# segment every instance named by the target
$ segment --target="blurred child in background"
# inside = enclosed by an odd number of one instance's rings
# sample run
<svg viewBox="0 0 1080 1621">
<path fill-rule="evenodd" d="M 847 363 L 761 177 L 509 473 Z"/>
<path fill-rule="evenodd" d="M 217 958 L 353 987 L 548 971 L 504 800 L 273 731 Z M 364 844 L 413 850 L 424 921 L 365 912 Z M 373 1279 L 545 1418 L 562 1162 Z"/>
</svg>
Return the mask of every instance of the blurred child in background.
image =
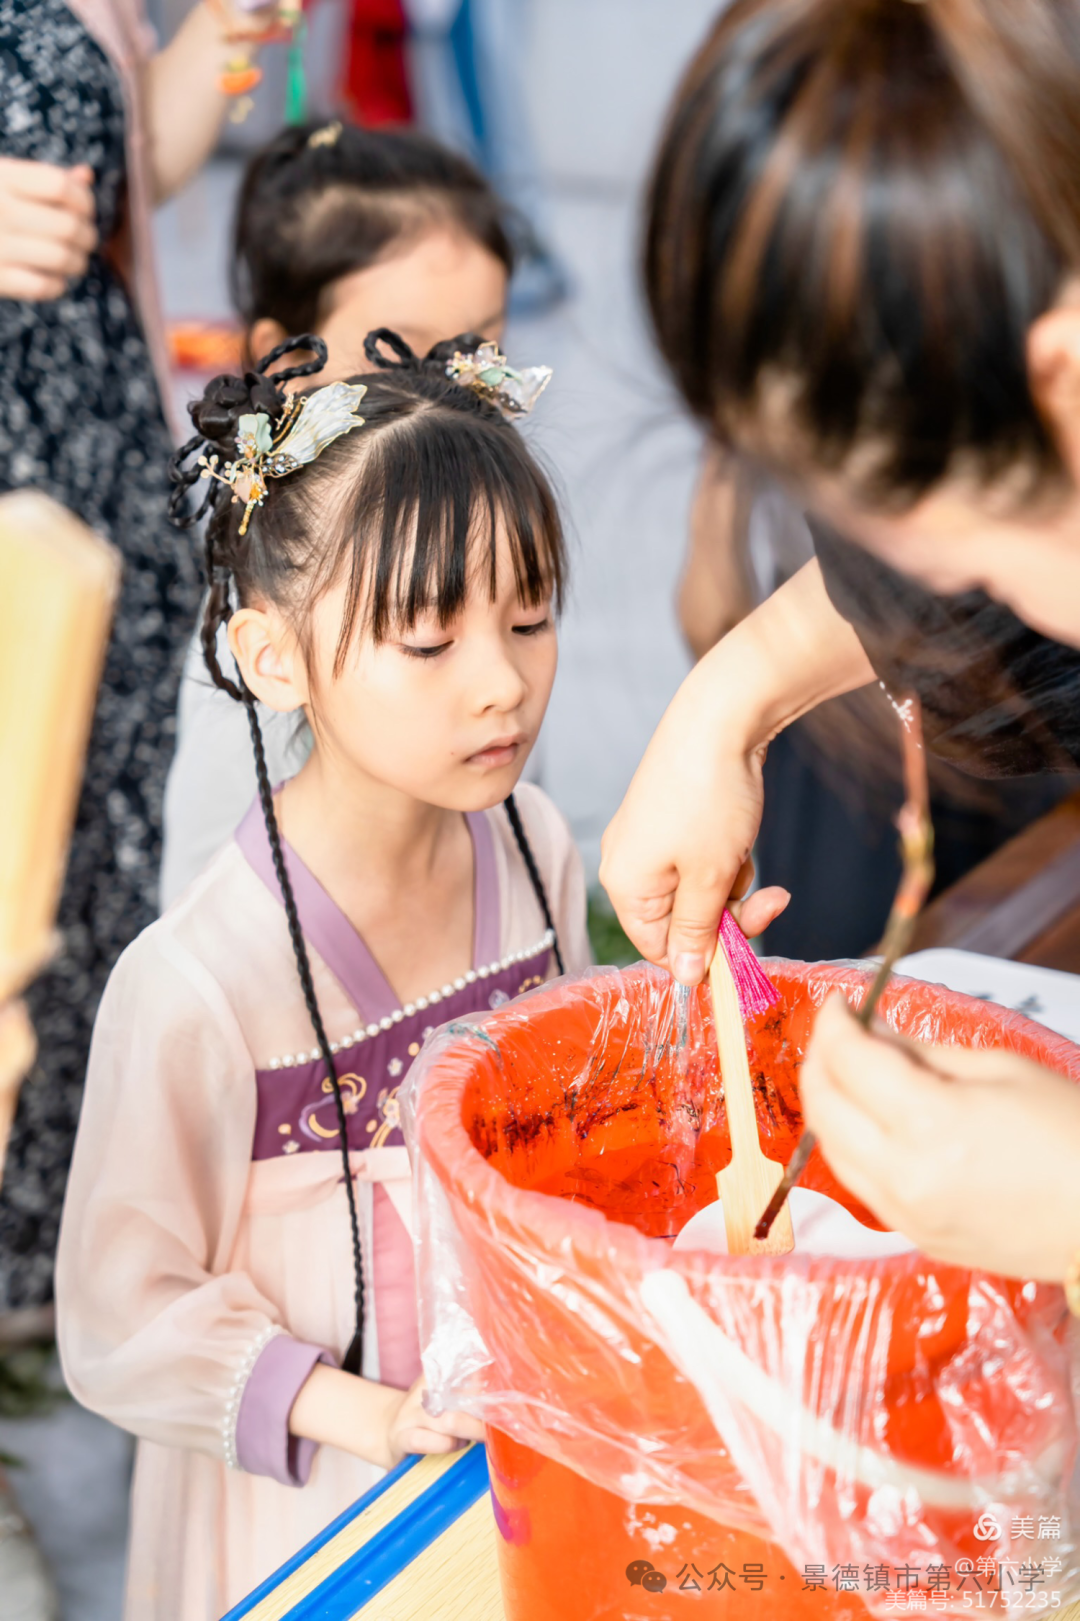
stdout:
<svg viewBox="0 0 1080 1621">
<path fill-rule="evenodd" d="M 425 136 L 411 131 L 367 130 L 335 123 L 286 129 L 251 160 L 242 183 L 234 226 L 231 280 L 234 302 L 243 323 L 246 360 L 252 364 L 289 334 L 317 333 L 329 348 L 327 377 L 344 377 L 368 368 L 363 342 L 369 330 L 392 328 L 419 354 L 460 331 L 498 340 L 502 333 L 513 254 L 500 200 L 470 163 Z M 243 715 L 208 681 L 198 646 L 192 645 L 181 690 L 177 747 L 166 790 L 160 905 L 165 909 L 229 839 L 255 796 L 256 784 Z M 311 743 L 302 720 L 264 715 L 268 761 L 273 782 L 296 772 Z M 219 656 L 230 659 L 223 637 Z"/>
</svg>

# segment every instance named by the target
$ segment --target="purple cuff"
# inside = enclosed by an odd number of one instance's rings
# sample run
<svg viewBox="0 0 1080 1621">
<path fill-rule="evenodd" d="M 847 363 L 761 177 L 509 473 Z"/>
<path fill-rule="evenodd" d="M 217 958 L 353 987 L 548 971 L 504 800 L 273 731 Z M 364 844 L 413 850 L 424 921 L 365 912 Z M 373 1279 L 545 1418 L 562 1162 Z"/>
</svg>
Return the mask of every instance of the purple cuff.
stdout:
<svg viewBox="0 0 1080 1621">
<path fill-rule="evenodd" d="M 236 1423 L 236 1456 L 240 1467 L 247 1472 L 267 1476 L 284 1485 L 304 1486 L 307 1482 L 318 1443 L 289 1434 L 288 1419 L 298 1393 L 318 1361 L 336 1367 L 336 1361 L 323 1349 L 281 1334 L 270 1339 L 258 1357 L 244 1388 Z"/>
</svg>

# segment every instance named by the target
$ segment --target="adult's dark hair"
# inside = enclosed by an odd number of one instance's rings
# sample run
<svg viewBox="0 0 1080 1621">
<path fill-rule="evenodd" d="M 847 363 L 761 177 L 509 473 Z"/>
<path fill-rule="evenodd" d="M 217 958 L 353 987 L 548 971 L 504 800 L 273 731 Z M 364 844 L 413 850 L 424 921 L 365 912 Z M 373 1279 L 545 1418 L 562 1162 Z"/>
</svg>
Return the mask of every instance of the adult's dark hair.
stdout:
<svg viewBox="0 0 1080 1621">
<path fill-rule="evenodd" d="M 733 0 L 688 69 L 670 117 L 650 189 L 645 260 L 648 295 L 660 345 L 690 406 L 724 440 L 764 439 L 767 455 L 777 428 L 787 457 L 851 477 L 864 499 L 901 507 L 961 467 L 984 483 L 1022 465 L 1034 481 L 1060 472 L 1058 456 L 1029 391 L 1025 346 L 1029 326 L 1053 303 L 1080 259 L 1080 3 L 1066 0 Z"/>
<path fill-rule="evenodd" d="M 273 318 L 287 333 L 310 331 L 320 324 L 326 290 L 338 279 L 372 264 L 393 242 L 417 233 L 436 220 L 457 226 L 512 271 L 514 255 L 505 207 L 482 175 L 469 162 L 418 131 L 370 130 L 347 124 L 307 125 L 287 127 L 252 158 L 244 175 L 235 215 L 230 275 L 233 303 L 248 328 L 259 318 Z"/>
<path fill-rule="evenodd" d="M 335 1101 L 353 1250 L 355 1331 L 342 1363 L 347 1372 L 361 1372 L 365 1289 L 359 1222 L 350 1161 L 348 1122 L 334 1052 L 321 1015 L 304 935 L 279 829 L 255 700 L 239 674 L 235 681 L 222 670 L 217 655 L 217 634 L 237 604 L 271 601 L 283 611 L 308 651 L 310 610 L 320 595 L 339 579 L 347 582 L 347 598 L 333 672 L 338 674 L 353 638 L 364 628 L 377 639 L 412 625 L 421 611 L 432 608 L 445 624 L 462 608 L 479 559 L 494 599 L 499 529 L 506 533 L 521 603 L 560 602 L 567 563 L 558 510 L 548 482 L 523 440 L 494 404 L 446 375 L 454 352 L 475 350 L 483 339 L 466 333 L 419 358 L 395 333 L 383 329 L 368 335 L 364 349 L 375 371 L 364 376 L 363 423 L 329 445 L 314 462 L 267 482 L 266 498 L 243 525 L 244 508 L 225 484 L 210 478 L 204 503 L 193 512 L 187 496 L 214 457 L 220 467 L 236 459 L 240 417 L 261 413 L 278 425 L 291 399 L 284 385 L 320 372 L 328 359 L 324 341 L 312 333 L 286 340 L 243 377 L 219 375 L 188 408 L 197 432 L 173 457 L 171 515 L 184 528 L 206 517 L 205 565 L 209 589 L 201 632 L 205 661 L 215 685 L 246 705 L 263 814 L 304 1000 Z M 548 898 L 512 793 L 504 803 L 509 822 L 552 941 L 559 973 L 565 970 Z M 314 357 L 273 372 L 269 369 L 292 353 Z"/>
</svg>

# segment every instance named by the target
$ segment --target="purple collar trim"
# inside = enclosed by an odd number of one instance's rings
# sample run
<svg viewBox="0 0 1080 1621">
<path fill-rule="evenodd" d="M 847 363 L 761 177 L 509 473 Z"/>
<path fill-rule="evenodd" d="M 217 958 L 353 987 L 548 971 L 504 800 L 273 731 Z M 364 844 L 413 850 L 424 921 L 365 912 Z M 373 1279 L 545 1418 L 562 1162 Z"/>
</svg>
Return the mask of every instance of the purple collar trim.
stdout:
<svg viewBox="0 0 1080 1621">
<path fill-rule="evenodd" d="M 340 983 L 359 1013 L 374 1022 L 393 1013 L 401 1003 L 358 932 L 286 840 L 282 840 L 283 853 L 305 936 Z M 473 968 L 484 966 L 499 958 L 500 914 L 494 843 L 491 827 L 484 812 L 465 813 L 474 848 L 474 927 Z M 283 901 L 260 804 L 257 798 L 236 830 L 235 839 L 248 864 L 276 898 Z"/>
</svg>

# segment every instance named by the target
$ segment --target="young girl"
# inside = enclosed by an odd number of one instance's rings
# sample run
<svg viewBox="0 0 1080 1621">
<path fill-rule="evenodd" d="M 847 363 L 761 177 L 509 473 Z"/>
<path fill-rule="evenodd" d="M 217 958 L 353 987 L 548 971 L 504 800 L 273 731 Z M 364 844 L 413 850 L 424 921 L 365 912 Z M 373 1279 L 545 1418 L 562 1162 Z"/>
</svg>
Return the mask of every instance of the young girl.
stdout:
<svg viewBox="0 0 1080 1621">
<path fill-rule="evenodd" d="M 334 383 L 302 397 L 283 387 L 325 360 L 325 347 L 310 335 L 273 353 L 316 349 L 317 362 L 215 381 L 191 411 L 200 435 L 180 455 L 210 479 L 204 648 L 214 682 L 247 709 L 258 767 L 259 801 L 201 879 L 125 953 L 108 984 L 97 1023 L 58 1263 L 60 1337 L 66 1377 L 79 1400 L 141 1436 L 134 1493 L 127 1621 L 214 1621 L 408 1451 L 443 1451 L 472 1430 L 471 1420 L 427 1417 L 421 1407 L 407 1160 L 398 1123 L 397 1090 L 430 1027 L 501 1003 L 558 971 L 587 963 L 583 874 L 564 821 L 536 787 L 514 788 L 542 720 L 556 666 L 555 619 L 566 563 L 551 489 L 498 403 L 522 405 L 521 380 L 472 337 L 442 346 L 421 363 L 393 333 L 372 336 L 367 385 Z M 307 715 L 315 745 L 302 771 L 275 794 L 263 754 L 255 704 Z M 217 630 L 227 621 L 235 679 L 217 662 Z"/>
<path fill-rule="evenodd" d="M 252 363 L 292 333 L 316 332 L 329 349 L 328 377 L 345 377 L 368 369 L 363 340 L 372 329 L 390 326 L 419 354 L 456 333 L 471 332 L 497 341 L 501 335 L 513 255 L 502 204 L 472 165 L 421 134 L 405 131 L 371 131 L 335 123 L 286 129 L 253 158 L 243 180 L 235 219 L 231 275 L 234 304 L 243 323 L 246 361 Z M 208 682 L 199 646 L 193 643 L 180 696 L 177 748 L 166 788 L 160 903 L 166 908 L 229 839 L 256 792 L 243 714 Z M 306 728 L 262 713 L 271 775 L 292 775 L 304 761 L 310 742 Z"/>
</svg>

